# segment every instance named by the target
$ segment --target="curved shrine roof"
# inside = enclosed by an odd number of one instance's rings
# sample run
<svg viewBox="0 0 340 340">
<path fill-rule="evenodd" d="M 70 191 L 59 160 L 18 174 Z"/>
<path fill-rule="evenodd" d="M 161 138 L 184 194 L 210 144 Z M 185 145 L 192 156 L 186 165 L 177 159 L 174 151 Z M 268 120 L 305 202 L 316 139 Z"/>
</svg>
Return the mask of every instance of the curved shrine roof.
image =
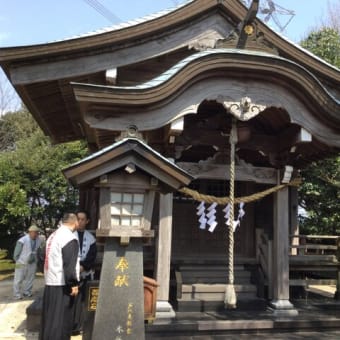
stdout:
<svg viewBox="0 0 340 340">
<path fill-rule="evenodd" d="M 156 92 L 177 77 L 196 62 L 209 58 L 213 66 L 217 57 L 224 66 L 224 71 L 233 72 L 226 64 L 232 62 L 235 69 L 242 69 L 242 75 L 245 79 L 251 74 L 262 80 L 282 82 L 291 94 L 295 91 L 304 98 L 304 103 L 309 109 L 309 116 L 320 125 L 320 131 L 325 127 L 339 134 L 340 126 L 339 99 L 340 71 L 272 30 L 258 18 L 254 19 L 255 34 L 252 44 L 246 45 L 244 50 L 236 50 L 232 35 L 245 18 L 248 10 L 239 0 L 222 1 L 218 0 L 189 0 L 178 6 L 140 19 L 80 36 L 51 43 L 32 46 L 0 48 L 0 64 L 26 105 L 46 134 L 58 143 L 86 137 L 91 144 L 103 147 L 97 137 L 103 130 L 89 127 L 84 120 L 83 103 L 79 106 L 70 83 L 80 83 L 74 85 L 76 91 L 82 87 L 106 91 L 108 98 L 115 93 L 120 93 L 122 102 L 116 102 L 118 108 L 127 104 L 128 93 L 153 91 L 154 98 L 160 98 L 161 94 Z M 118 87 L 104 87 L 108 84 L 105 72 L 114 68 L 118 70 Z M 216 48 L 196 53 L 195 49 L 208 48 L 199 44 L 204 41 Z M 130 73 L 134 86 L 127 87 L 126 74 Z M 146 97 L 142 95 L 135 102 L 142 104 Z M 139 73 L 133 78 L 137 64 Z M 190 75 L 183 75 L 184 79 L 191 80 Z M 143 79 L 143 73 L 150 73 L 147 78 Z M 115 137 L 109 136 L 109 145 Z M 114 101 L 112 97 L 107 99 L 107 103 Z M 291 85 L 287 79 L 294 79 Z"/>
</svg>

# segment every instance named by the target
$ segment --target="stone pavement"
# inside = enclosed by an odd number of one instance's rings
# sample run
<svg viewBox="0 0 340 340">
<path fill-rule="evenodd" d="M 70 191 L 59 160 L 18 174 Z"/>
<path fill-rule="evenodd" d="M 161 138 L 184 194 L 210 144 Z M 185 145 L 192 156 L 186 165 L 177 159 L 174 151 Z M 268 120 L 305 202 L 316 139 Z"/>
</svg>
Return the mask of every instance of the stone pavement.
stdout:
<svg viewBox="0 0 340 340">
<path fill-rule="evenodd" d="M 36 278 L 33 291 L 34 297 L 17 301 L 12 299 L 12 289 L 13 277 L 0 281 L 0 340 L 38 340 L 38 333 L 28 333 L 26 330 L 26 308 L 33 302 L 33 298 L 42 294 L 44 282 L 41 275 Z M 292 331 L 286 330 L 280 331 L 273 333 L 269 332 L 263 333 L 259 330 L 252 333 L 244 334 L 231 333 L 230 335 L 196 335 L 188 334 L 184 336 L 173 336 L 165 334 L 158 334 L 155 338 L 151 334 L 147 334 L 146 339 L 181 340 L 220 340 L 224 339 L 231 340 L 247 339 L 256 340 L 273 340 L 280 339 L 291 340 L 305 339 L 318 340 L 322 339 L 329 340 L 340 340 L 340 321 L 337 329 L 332 328 L 324 329 L 314 329 L 312 330 L 304 329 Z M 327 307 L 322 315 L 328 314 L 331 321 L 335 317 L 340 319 L 340 310 L 331 310 Z M 335 288 L 329 287 L 325 291 L 331 296 Z M 322 287 L 315 287 L 314 292 L 319 292 L 326 289 Z M 72 337 L 72 340 L 81 340 L 82 336 Z M 202 320 L 202 313 L 196 317 Z"/>
<path fill-rule="evenodd" d="M 14 300 L 13 297 L 12 287 L 13 283 L 13 278 L 11 277 L 0 282 L 0 339 L 13 339 L 18 340 L 25 339 L 34 340 L 38 338 L 33 334 L 27 334 L 26 329 L 26 309 L 33 301 L 35 295 L 41 293 L 43 285 L 43 280 L 41 276 L 34 281 L 33 296 L 22 300 Z"/>
<path fill-rule="evenodd" d="M 314 286 L 309 288 L 305 299 L 295 300 L 292 301 L 299 314 L 293 317 L 287 316 L 275 316 L 269 310 L 257 311 L 241 310 L 210 312 L 199 312 L 195 313 L 181 312 L 176 314 L 176 319 L 169 322 L 158 320 L 152 325 L 148 325 L 146 339 L 149 340 L 159 339 L 166 340 L 213 340 L 228 339 L 232 340 L 247 339 L 255 340 L 259 339 L 285 339 L 340 340 L 340 302 L 333 299 L 335 287 L 329 286 Z"/>
<path fill-rule="evenodd" d="M 13 280 L 13 276 L 1 281 L 0 282 L 0 340 L 38 340 L 38 333 L 29 333 L 26 329 L 26 308 L 33 302 L 34 298 L 43 294 L 44 281 L 42 275 L 38 274 L 35 280 L 33 290 L 33 295 L 32 297 L 19 300 L 14 300 L 12 290 Z M 81 340 L 81 335 L 76 337 L 72 337 L 72 340 Z"/>
<path fill-rule="evenodd" d="M 241 334 L 225 335 L 218 335 L 186 336 L 179 336 L 173 337 L 163 336 L 156 338 L 151 338 L 146 335 L 146 340 L 152 339 L 163 340 L 300 340 L 304 339 L 313 340 L 340 340 L 340 332 L 335 331 L 331 331 L 321 332 L 315 331 L 313 332 L 300 332 L 278 333 L 273 334 L 271 333 Z"/>
</svg>

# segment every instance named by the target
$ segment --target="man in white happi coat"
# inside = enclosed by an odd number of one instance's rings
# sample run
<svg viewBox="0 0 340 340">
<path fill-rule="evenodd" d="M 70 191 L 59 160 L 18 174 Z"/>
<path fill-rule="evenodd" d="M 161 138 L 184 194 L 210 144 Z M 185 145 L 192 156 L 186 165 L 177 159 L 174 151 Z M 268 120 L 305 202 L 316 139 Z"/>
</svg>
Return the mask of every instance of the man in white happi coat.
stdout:
<svg viewBox="0 0 340 340">
<path fill-rule="evenodd" d="M 79 243 L 79 250 L 80 272 L 80 287 L 78 296 L 76 298 L 74 311 L 73 332 L 71 332 L 75 335 L 82 332 L 84 315 L 83 314 L 86 290 L 86 285 L 88 280 L 93 280 L 94 274 L 94 268 L 96 257 L 97 251 L 96 244 L 96 240 L 92 233 L 85 229 L 90 221 L 88 212 L 83 210 L 79 210 L 77 214 L 78 222 L 78 227 L 75 233 Z"/>
<path fill-rule="evenodd" d="M 74 233 L 78 225 L 78 220 L 76 214 L 72 213 L 67 213 L 63 216 L 61 226 L 53 233 L 48 238 L 46 244 L 46 251 L 44 268 L 45 286 L 44 292 L 41 325 L 41 330 L 39 336 L 39 340 L 69 340 L 71 336 L 73 320 L 74 299 L 78 293 L 79 281 L 79 261 L 78 257 L 79 249 L 78 241 Z"/>
<path fill-rule="evenodd" d="M 16 263 L 14 278 L 13 289 L 14 299 L 22 299 L 23 296 L 28 297 L 32 296 L 32 289 L 35 276 L 37 269 L 37 251 L 41 244 L 41 240 L 39 237 L 39 227 L 33 225 L 28 228 L 28 233 L 17 241 L 16 246 L 14 252 L 13 258 Z"/>
</svg>

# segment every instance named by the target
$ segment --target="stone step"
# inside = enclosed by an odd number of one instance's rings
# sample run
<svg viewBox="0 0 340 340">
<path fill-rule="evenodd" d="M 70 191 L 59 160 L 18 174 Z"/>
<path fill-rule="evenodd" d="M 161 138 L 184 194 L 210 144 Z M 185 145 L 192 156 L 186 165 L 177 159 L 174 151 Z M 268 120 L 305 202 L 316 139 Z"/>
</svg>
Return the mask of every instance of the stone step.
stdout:
<svg viewBox="0 0 340 340">
<path fill-rule="evenodd" d="M 224 284 L 195 284 L 189 285 L 183 284 L 182 287 L 182 292 L 224 292 L 225 290 L 226 285 Z M 249 284 L 245 284 L 239 285 L 235 284 L 234 287 L 236 292 L 256 292 L 257 289 L 255 285 Z"/>
<path fill-rule="evenodd" d="M 180 265 L 178 268 L 182 271 L 192 271 L 190 270 L 197 271 L 218 271 L 227 272 L 228 270 L 228 266 L 226 265 L 214 265 L 210 264 L 208 265 Z M 236 272 L 241 271 L 245 271 L 245 267 L 242 265 L 235 265 L 234 267 L 234 271 Z"/>
<path fill-rule="evenodd" d="M 191 294 L 183 293 L 181 299 L 182 300 L 188 301 L 194 299 L 195 299 L 203 301 L 224 301 L 225 293 L 223 292 L 200 292 L 202 293 L 197 293 Z M 236 292 L 236 295 L 241 299 L 254 299 L 257 297 L 255 293 L 247 292 Z"/>
<path fill-rule="evenodd" d="M 228 259 L 226 254 L 222 256 L 219 252 L 218 254 L 214 254 L 206 255 L 208 254 L 203 254 L 192 256 L 187 254 L 179 256 L 172 256 L 172 263 L 180 266 L 181 265 L 219 265 L 224 266 L 228 263 Z M 234 259 L 234 266 L 239 265 L 254 265 L 258 264 L 257 258 L 251 257 L 252 258 L 239 256 L 237 255 Z"/>
<path fill-rule="evenodd" d="M 220 277 L 186 277 L 182 278 L 184 284 L 194 284 L 198 283 L 203 284 L 225 284 L 227 280 L 226 276 Z M 250 278 L 248 277 L 243 277 L 245 278 L 239 277 L 235 277 L 235 280 L 234 280 L 236 284 L 249 284 L 250 282 Z"/>
<path fill-rule="evenodd" d="M 224 297 L 223 300 L 216 301 L 212 300 L 208 300 L 192 299 L 191 300 L 179 299 L 177 302 L 177 312 L 192 312 L 219 311 L 223 311 L 225 307 L 224 306 Z M 245 297 L 237 295 L 237 310 L 260 310 L 264 311 L 267 307 L 267 303 L 265 299 L 261 299 L 256 297 Z"/>
<path fill-rule="evenodd" d="M 340 330 L 339 326 L 340 318 L 332 316 L 326 316 L 320 311 L 306 317 L 288 317 L 275 319 L 271 316 L 254 309 L 238 311 L 242 308 L 237 307 L 237 310 L 224 311 L 216 318 L 208 318 L 208 315 L 215 315 L 215 313 L 185 312 L 178 312 L 176 321 L 165 323 L 163 322 L 146 325 L 146 340 L 153 340 L 165 339 L 170 340 L 184 340 L 189 339 L 196 340 L 251 339 L 261 339 L 265 340 L 282 339 L 339 339 Z M 236 313 L 237 319 L 232 315 Z M 190 319 L 190 315 L 195 316 Z"/>
<path fill-rule="evenodd" d="M 226 282 L 227 277 L 228 273 L 228 268 L 225 266 L 220 266 L 216 265 L 212 266 L 198 266 L 194 265 L 192 266 L 183 266 L 179 267 L 178 271 L 180 272 L 182 278 L 182 282 L 190 284 L 197 283 L 222 283 Z M 245 269 L 244 266 L 235 266 L 234 271 L 235 283 L 249 283 L 251 276 L 251 272 Z"/>
<path fill-rule="evenodd" d="M 191 272 L 185 271 L 180 272 L 183 278 L 198 277 L 208 277 L 206 278 L 213 277 L 222 277 L 226 278 L 228 276 L 228 272 L 227 271 L 221 272 L 223 271 L 212 271 L 208 272 L 194 271 L 189 271 Z M 246 271 L 242 272 L 234 272 L 234 277 L 247 278 L 249 279 L 251 277 L 251 273 L 249 271 Z"/>
<path fill-rule="evenodd" d="M 226 284 L 196 284 L 188 285 L 184 284 L 182 287 L 182 293 L 181 300 L 188 300 L 195 299 L 207 301 L 224 301 L 225 290 Z M 245 298 L 256 298 L 257 289 L 255 285 L 247 284 L 243 284 L 239 285 L 235 284 L 234 286 L 236 294 Z"/>
<path fill-rule="evenodd" d="M 228 270 L 226 269 L 222 270 L 180 270 L 182 276 L 190 276 L 192 275 L 205 277 L 214 276 L 222 276 L 226 277 L 228 274 Z M 234 271 L 234 275 L 236 276 L 243 277 L 250 277 L 251 273 L 248 271 L 245 270 L 241 271 Z"/>
</svg>

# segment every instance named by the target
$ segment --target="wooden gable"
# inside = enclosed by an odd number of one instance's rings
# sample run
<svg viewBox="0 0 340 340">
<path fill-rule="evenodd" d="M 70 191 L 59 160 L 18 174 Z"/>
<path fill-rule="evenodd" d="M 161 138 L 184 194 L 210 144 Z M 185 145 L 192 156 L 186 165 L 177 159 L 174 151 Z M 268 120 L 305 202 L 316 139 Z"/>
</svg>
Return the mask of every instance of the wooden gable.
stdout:
<svg viewBox="0 0 340 340">
<path fill-rule="evenodd" d="M 101 176 L 108 176 L 113 172 L 121 171 L 120 180 L 123 181 L 119 184 L 124 187 L 124 183 L 123 179 L 127 176 L 133 178 L 135 172 L 142 173 L 137 175 L 142 177 L 141 183 L 149 182 L 151 187 L 150 178 L 151 175 L 156 181 L 153 186 L 159 188 L 164 192 L 176 190 L 191 183 L 192 178 L 189 174 L 156 152 L 142 141 L 134 138 L 126 138 L 98 152 L 63 170 L 65 177 L 72 183 L 77 186 L 81 186 L 90 182 L 97 182 L 99 186 L 101 182 Z M 132 166 L 136 168 L 131 171 L 127 168 Z M 147 179 L 144 178 L 147 173 Z M 120 169 L 126 170 L 125 172 Z"/>
</svg>

